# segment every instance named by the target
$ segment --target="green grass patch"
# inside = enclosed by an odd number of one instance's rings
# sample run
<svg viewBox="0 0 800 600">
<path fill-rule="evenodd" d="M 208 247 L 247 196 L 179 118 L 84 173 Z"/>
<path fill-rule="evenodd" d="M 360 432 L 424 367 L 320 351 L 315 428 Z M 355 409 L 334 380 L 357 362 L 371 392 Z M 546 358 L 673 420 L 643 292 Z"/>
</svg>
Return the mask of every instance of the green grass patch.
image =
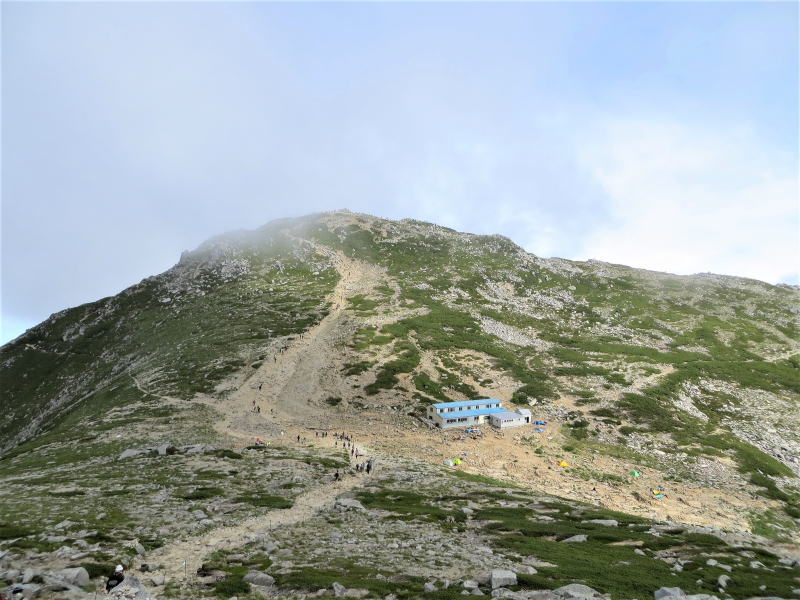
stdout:
<svg viewBox="0 0 800 600">
<path fill-rule="evenodd" d="M 397 342 L 394 349 L 396 353 L 399 352 L 399 357 L 384 364 L 377 373 L 375 382 L 365 386 L 365 392 L 369 395 L 377 394 L 382 389 L 390 389 L 398 383 L 397 373 L 412 373 L 419 363 L 420 354 L 415 345 L 409 342 Z"/>
<path fill-rule="evenodd" d="M 293 501 L 290 499 L 275 495 L 255 493 L 251 493 L 249 494 L 241 495 L 234 498 L 234 501 L 243 503 L 247 503 L 259 507 L 263 507 L 279 509 L 285 509 L 293 507 Z"/>
<path fill-rule="evenodd" d="M 201 500 L 224 495 L 224 490 L 217 487 L 198 487 L 193 490 L 179 495 L 179 497 L 185 500 Z"/>
<path fill-rule="evenodd" d="M 25 537 L 36 534 L 36 532 L 28 528 L 14 524 L 0 523 L 0 540 L 4 540 L 9 539 Z"/>
</svg>

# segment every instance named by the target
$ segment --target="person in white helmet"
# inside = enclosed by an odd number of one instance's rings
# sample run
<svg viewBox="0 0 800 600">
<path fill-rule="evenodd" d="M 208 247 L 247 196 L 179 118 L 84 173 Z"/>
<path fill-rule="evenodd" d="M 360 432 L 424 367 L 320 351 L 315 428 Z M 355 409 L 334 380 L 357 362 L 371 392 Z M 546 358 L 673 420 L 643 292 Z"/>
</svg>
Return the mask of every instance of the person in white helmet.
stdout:
<svg viewBox="0 0 800 600">
<path fill-rule="evenodd" d="M 125 577 L 123 573 L 123 565 L 118 564 L 115 569 L 114 573 L 109 577 L 106 583 L 106 593 L 112 589 L 117 586 L 123 581 Z"/>
</svg>

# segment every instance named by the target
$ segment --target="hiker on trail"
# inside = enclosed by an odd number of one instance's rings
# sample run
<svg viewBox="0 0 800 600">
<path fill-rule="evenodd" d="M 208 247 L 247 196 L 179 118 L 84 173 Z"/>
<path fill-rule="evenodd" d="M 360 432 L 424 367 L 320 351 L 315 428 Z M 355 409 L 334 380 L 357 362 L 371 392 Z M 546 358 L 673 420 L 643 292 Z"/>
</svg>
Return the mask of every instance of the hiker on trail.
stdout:
<svg viewBox="0 0 800 600">
<path fill-rule="evenodd" d="M 334 475 L 334 481 L 339 481 L 340 477 L 339 471 L 337 470 Z"/>
<path fill-rule="evenodd" d="M 263 384 L 264 383 L 259 383 L 258 390 L 261 391 Z"/>
<path fill-rule="evenodd" d="M 373 459 L 370 459 L 368 460 L 366 470 L 367 474 L 370 474 L 374 467 L 373 464 Z"/>
<path fill-rule="evenodd" d="M 260 411 L 260 406 L 255 407 L 257 408 L 257 413 L 260 414 L 261 410 Z"/>
<path fill-rule="evenodd" d="M 315 432 L 315 437 L 319 438 L 317 437 L 319 437 L 319 432 Z"/>
<path fill-rule="evenodd" d="M 298 433 L 297 440 L 299 443 L 301 439 L 301 437 Z"/>
<path fill-rule="evenodd" d="M 123 566 L 118 564 L 115 569 L 114 573 L 109 577 L 106 583 L 106 593 L 112 589 L 117 586 L 123 581 L 125 577 L 123 573 Z"/>
</svg>

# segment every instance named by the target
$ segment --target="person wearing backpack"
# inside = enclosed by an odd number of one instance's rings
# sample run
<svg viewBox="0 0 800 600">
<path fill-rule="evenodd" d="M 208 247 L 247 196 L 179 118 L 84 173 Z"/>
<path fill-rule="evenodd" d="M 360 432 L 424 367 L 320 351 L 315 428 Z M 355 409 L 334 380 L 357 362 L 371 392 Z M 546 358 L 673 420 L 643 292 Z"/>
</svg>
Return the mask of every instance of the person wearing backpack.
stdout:
<svg viewBox="0 0 800 600">
<path fill-rule="evenodd" d="M 115 569 L 114 573 L 109 577 L 106 583 L 106 592 L 108 592 L 119 585 L 125 578 L 123 571 L 123 566 L 118 564 Z"/>
</svg>

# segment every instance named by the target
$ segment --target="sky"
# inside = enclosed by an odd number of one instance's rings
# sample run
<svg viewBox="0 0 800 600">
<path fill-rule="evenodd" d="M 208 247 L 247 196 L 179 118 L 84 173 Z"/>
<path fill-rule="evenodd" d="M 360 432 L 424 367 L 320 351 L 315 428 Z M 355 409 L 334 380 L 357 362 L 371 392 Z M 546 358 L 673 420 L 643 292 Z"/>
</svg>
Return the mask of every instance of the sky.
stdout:
<svg viewBox="0 0 800 600">
<path fill-rule="evenodd" d="M 800 208 L 798 204 L 798 4 L 793 2 L 644 2 L 382 3 L 2 2 L 2 258 L 0 343 L 5 343 L 57 311 L 111 295 L 175 264 L 181 252 L 227 230 L 255 228 L 273 219 L 343 208 L 393 219 L 417 218 L 473 233 L 502 233 L 538 256 L 599 260 L 682 274 L 712 272 L 794 284 L 800 283 Z"/>
</svg>

